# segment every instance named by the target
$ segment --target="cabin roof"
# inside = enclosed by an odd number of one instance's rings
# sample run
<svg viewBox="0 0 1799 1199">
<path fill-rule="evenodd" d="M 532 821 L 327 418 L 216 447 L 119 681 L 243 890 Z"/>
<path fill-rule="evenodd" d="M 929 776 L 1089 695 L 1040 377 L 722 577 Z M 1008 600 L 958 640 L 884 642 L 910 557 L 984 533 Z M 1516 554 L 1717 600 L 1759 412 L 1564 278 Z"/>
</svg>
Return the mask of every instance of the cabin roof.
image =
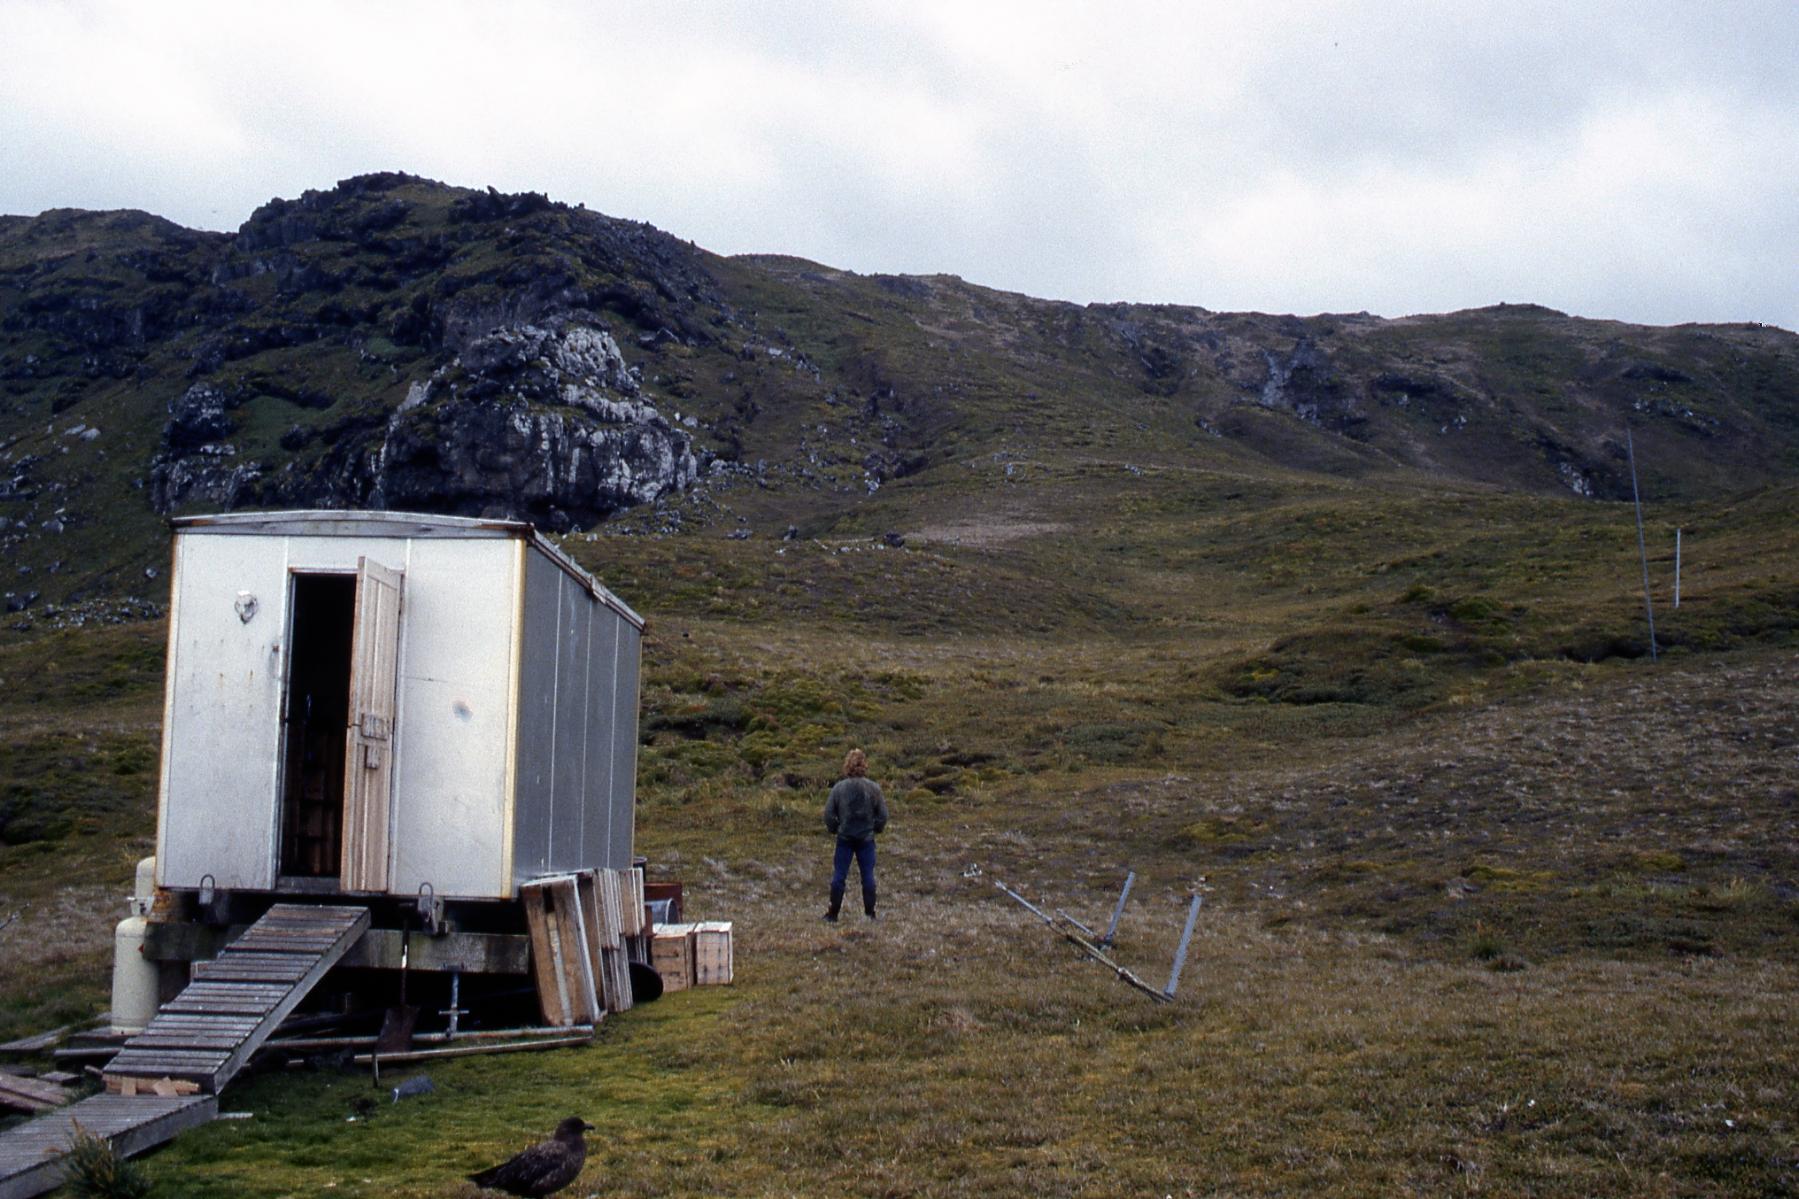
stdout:
<svg viewBox="0 0 1799 1199">
<path fill-rule="evenodd" d="M 293 510 L 241 512 L 175 517 L 170 522 L 171 527 L 182 534 L 258 536 L 377 537 L 420 539 L 514 539 L 527 541 L 580 584 L 595 599 L 641 629 L 644 619 L 543 535 L 530 522 L 403 512 L 332 510 Z"/>
</svg>

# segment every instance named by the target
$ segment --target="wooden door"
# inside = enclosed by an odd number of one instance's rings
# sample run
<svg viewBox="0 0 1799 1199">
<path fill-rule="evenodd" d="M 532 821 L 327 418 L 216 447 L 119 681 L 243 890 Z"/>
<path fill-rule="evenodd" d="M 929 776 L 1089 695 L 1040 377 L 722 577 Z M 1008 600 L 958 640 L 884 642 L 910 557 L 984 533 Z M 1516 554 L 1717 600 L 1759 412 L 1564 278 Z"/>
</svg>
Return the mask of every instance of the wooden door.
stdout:
<svg viewBox="0 0 1799 1199">
<path fill-rule="evenodd" d="M 352 647 L 348 741 L 344 793 L 344 821 L 340 886 L 346 891 L 381 892 L 389 889 L 389 837 L 393 764 L 393 738 L 403 574 L 362 557 L 358 561 L 356 602 Z"/>
</svg>

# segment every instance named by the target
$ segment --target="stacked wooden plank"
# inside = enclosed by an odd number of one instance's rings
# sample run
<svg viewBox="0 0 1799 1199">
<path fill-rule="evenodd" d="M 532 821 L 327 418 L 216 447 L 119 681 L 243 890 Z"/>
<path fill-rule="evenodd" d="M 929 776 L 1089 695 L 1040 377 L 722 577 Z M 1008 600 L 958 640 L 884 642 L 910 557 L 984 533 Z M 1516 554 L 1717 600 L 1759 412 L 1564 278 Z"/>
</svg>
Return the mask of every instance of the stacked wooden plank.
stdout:
<svg viewBox="0 0 1799 1199">
<path fill-rule="evenodd" d="M 620 889 L 621 919 L 620 935 L 628 938 L 644 934 L 646 919 L 642 895 L 642 873 L 633 869 L 618 872 Z"/>
<path fill-rule="evenodd" d="M 532 969 L 544 1023 L 558 1027 L 599 1022 L 603 1012 L 597 988 L 594 957 L 598 946 L 590 939 L 579 880 L 572 874 L 526 882 L 520 889 L 530 935 Z"/>
<path fill-rule="evenodd" d="M 126 1095 L 149 1094 L 168 1097 L 204 1092 L 216 1094 L 369 927 L 370 917 L 366 907 L 276 904 L 213 961 L 196 963 L 191 984 L 162 1007 L 143 1032 L 127 1041 L 105 1070 L 105 1081 L 110 1092 Z"/>
<path fill-rule="evenodd" d="M 625 906 L 628 888 L 624 875 L 635 872 L 604 869 L 597 872 L 597 891 L 603 905 L 607 935 L 601 951 L 606 1003 L 609 1011 L 627 1011 L 633 1003 L 629 973 L 629 960 L 624 940 Z"/>
<path fill-rule="evenodd" d="M 652 966 L 661 977 L 665 992 L 681 991 L 695 984 L 693 923 L 656 925 L 652 943 Z"/>
<path fill-rule="evenodd" d="M 606 1013 L 627 1010 L 632 1004 L 627 951 L 623 939 L 623 898 L 628 884 L 620 877 L 628 872 L 601 869 L 550 876 L 520 886 L 531 942 L 532 970 L 545 1023 L 556 1027 L 597 1023 Z"/>
<path fill-rule="evenodd" d="M 44 1112 L 69 1103 L 73 1097 L 70 1091 L 59 1083 L 0 1070 L 0 1107 L 30 1113 Z"/>
<path fill-rule="evenodd" d="M 641 870 L 632 869 L 621 872 L 624 891 L 622 902 L 623 925 L 621 929 L 628 961 L 651 965 L 650 939 L 651 923 L 644 895 L 644 876 Z"/>
</svg>

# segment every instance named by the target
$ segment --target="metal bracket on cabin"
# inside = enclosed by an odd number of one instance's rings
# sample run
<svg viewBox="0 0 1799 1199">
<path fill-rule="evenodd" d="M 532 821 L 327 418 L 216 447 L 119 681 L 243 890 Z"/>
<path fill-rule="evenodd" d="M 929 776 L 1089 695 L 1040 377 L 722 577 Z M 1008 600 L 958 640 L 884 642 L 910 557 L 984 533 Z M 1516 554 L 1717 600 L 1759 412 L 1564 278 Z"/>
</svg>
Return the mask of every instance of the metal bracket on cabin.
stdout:
<svg viewBox="0 0 1799 1199">
<path fill-rule="evenodd" d="M 420 884 L 416 904 L 416 909 L 426 934 L 437 937 L 447 930 L 445 916 L 444 901 L 436 896 L 433 885 L 427 881 Z"/>
<path fill-rule="evenodd" d="M 1183 932 L 1177 948 L 1168 985 L 1159 991 L 1110 957 L 1107 952 L 1135 877 L 1131 871 L 1115 909 L 1105 937 L 1100 938 L 1087 926 L 1059 909 L 1053 917 L 999 880 L 994 885 L 1084 952 L 1084 955 L 1112 970 L 1117 978 L 1160 1003 L 1172 1002 L 1182 972 L 1202 901 L 1199 894 L 1192 895 Z"/>
<path fill-rule="evenodd" d="M 229 913 L 229 892 L 217 887 L 214 874 L 209 873 L 202 875 L 196 899 L 203 919 L 206 923 L 218 924 L 227 922 Z"/>
</svg>

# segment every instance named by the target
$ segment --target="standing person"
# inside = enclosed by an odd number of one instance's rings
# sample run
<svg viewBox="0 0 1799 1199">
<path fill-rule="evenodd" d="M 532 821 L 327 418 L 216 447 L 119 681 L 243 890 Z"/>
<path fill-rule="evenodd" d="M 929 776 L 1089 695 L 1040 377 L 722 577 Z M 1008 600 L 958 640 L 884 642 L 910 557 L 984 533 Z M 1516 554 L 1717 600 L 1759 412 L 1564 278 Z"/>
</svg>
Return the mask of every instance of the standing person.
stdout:
<svg viewBox="0 0 1799 1199">
<path fill-rule="evenodd" d="M 830 893 L 830 906 L 823 920 L 837 922 L 852 856 L 857 864 L 861 882 L 865 914 L 871 920 L 876 918 L 875 838 L 886 827 L 888 812 L 880 787 L 867 778 L 867 761 L 863 751 L 857 747 L 847 754 L 843 768 L 844 778 L 833 786 L 824 810 L 826 829 L 837 837 Z"/>
</svg>

